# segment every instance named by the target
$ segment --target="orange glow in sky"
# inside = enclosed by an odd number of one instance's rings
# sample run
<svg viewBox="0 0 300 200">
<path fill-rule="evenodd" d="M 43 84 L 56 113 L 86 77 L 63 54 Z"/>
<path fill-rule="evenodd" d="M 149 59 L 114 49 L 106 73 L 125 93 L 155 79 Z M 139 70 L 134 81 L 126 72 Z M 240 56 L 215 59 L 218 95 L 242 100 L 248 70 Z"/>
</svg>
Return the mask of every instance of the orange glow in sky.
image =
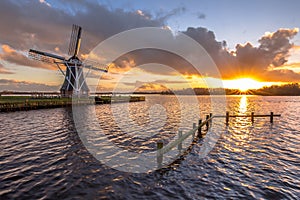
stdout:
<svg viewBox="0 0 300 200">
<path fill-rule="evenodd" d="M 268 82 L 260 82 L 254 79 L 250 78 L 239 78 L 241 79 L 227 80 L 223 80 L 224 87 L 226 88 L 233 89 L 237 89 L 241 91 L 242 92 L 244 92 L 250 89 L 257 89 L 261 88 L 265 86 L 269 86 L 273 84 L 274 83 Z"/>
</svg>

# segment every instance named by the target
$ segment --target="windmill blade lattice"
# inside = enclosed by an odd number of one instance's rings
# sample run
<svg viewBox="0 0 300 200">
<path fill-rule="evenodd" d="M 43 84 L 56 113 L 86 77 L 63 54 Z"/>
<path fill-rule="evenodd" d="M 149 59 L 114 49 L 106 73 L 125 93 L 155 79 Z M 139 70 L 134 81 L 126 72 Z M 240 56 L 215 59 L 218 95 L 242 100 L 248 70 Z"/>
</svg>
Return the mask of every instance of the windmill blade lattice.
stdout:
<svg viewBox="0 0 300 200">
<path fill-rule="evenodd" d="M 108 72 L 109 66 L 109 65 L 102 64 L 96 61 L 91 60 L 87 59 L 84 61 L 84 65 L 82 65 L 86 68 L 97 71 Z"/>
<path fill-rule="evenodd" d="M 48 53 L 44 52 L 31 49 L 30 48 L 28 55 L 29 58 L 40 61 L 47 63 L 53 64 L 54 63 L 65 60 L 65 58 L 63 57 Z"/>
<path fill-rule="evenodd" d="M 77 25 L 73 25 L 72 30 L 69 46 L 69 48 L 68 55 L 73 56 L 77 56 L 78 52 L 79 52 L 81 36 L 81 29 L 82 29 L 81 27 Z"/>
</svg>

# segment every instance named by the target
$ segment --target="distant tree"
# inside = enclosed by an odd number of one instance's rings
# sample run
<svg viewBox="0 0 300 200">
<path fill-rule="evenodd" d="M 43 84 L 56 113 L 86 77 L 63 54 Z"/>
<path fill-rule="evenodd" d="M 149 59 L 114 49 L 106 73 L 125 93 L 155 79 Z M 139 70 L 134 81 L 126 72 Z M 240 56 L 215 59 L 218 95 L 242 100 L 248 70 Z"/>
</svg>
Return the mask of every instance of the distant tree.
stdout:
<svg viewBox="0 0 300 200">
<path fill-rule="evenodd" d="M 298 83 L 289 83 L 291 84 L 279 85 L 273 85 L 268 87 L 264 87 L 260 89 L 254 90 L 253 91 L 254 94 L 261 95 L 266 95 L 273 96 L 271 95 L 280 96 L 278 95 L 287 96 L 296 96 L 300 95 L 300 87 Z"/>
</svg>

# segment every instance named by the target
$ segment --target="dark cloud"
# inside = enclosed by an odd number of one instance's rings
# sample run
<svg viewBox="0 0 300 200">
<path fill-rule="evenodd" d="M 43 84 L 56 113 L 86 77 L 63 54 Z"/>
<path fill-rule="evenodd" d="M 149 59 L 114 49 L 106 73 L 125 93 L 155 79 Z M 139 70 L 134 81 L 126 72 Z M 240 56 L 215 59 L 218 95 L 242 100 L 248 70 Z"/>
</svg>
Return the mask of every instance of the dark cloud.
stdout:
<svg viewBox="0 0 300 200">
<path fill-rule="evenodd" d="M 0 1 L 0 18 L 1 16 L 0 26 L 1 32 L 0 43 L 7 43 L 15 49 L 27 51 L 29 47 L 36 47 L 44 50 L 53 51 L 57 47 L 66 53 L 71 26 L 74 23 L 83 26 L 84 31 L 82 45 L 83 49 L 83 53 L 87 53 L 102 40 L 107 38 L 117 33 L 134 28 L 141 27 L 158 27 L 164 25 L 163 20 L 178 11 L 173 11 L 162 16 L 158 19 L 154 19 L 148 14 L 143 16 L 137 12 L 127 12 L 121 9 L 109 10 L 106 7 L 99 4 L 85 1 L 63 1 L 71 11 L 67 12 L 62 9 L 55 9 L 37 1 L 30 1 L 14 3 L 14 1 Z"/>
<path fill-rule="evenodd" d="M 206 19 L 206 15 L 203 13 L 197 13 L 198 20 L 199 19 Z"/>
<path fill-rule="evenodd" d="M 264 57 L 268 58 L 271 60 L 271 64 L 275 67 L 281 66 L 287 62 L 287 58 L 289 55 L 289 51 L 293 46 L 294 45 L 290 43 L 290 39 L 291 39 L 298 33 L 298 29 L 280 29 L 274 33 L 270 33 L 262 37 L 259 41 L 260 44 L 259 49 L 265 53 Z"/>
<path fill-rule="evenodd" d="M 99 42 L 113 35 L 126 30 L 141 27 L 161 27 L 165 25 L 164 21 L 173 16 L 185 11 L 184 7 L 177 8 L 167 13 L 163 12 L 156 16 L 150 14 L 139 10 L 128 12 L 121 9 L 108 9 L 106 6 L 93 2 L 79 0 L 75 1 L 64 0 L 61 4 L 66 6 L 59 9 L 50 6 L 47 2 L 31 1 L 17 2 L 18 1 L 0 1 L 0 30 L 0 44 L 8 44 L 11 48 L 16 50 L 15 55 L 21 51 L 25 52 L 32 48 L 52 53 L 65 55 L 67 52 L 72 23 L 83 26 L 82 44 L 80 53 L 85 54 L 89 53 Z M 2 55 L 3 60 L 10 58 L 7 61 L 19 64 L 45 68 L 45 65 L 39 65 L 34 62 L 32 62 L 18 54 L 15 59 L 8 55 Z"/>
<path fill-rule="evenodd" d="M 0 79 L 0 91 L 5 91 L 3 90 L 10 91 L 58 91 L 60 88 L 60 86 L 53 86 L 45 84 L 37 83 L 26 81 L 22 81 L 7 79 Z"/>
<path fill-rule="evenodd" d="M 161 12 L 157 14 L 157 17 L 159 21 L 164 22 L 170 18 L 170 17 L 182 14 L 183 13 L 187 10 L 186 9 L 184 6 L 180 6 L 182 7 L 175 8 L 169 12 L 168 13 L 164 12 Z"/>
<path fill-rule="evenodd" d="M 223 78 L 228 79 L 251 76 L 252 77 L 257 78 L 263 81 L 282 81 L 284 78 L 285 82 L 289 80 L 293 81 L 300 80 L 300 74 L 294 72 L 289 70 L 276 70 L 276 67 L 284 65 L 288 61 L 289 53 L 293 46 L 293 45 L 290 41 L 297 33 L 299 29 L 280 29 L 276 32 L 267 34 L 257 41 L 261 44 L 257 47 L 254 47 L 251 43 L 247 43 L 244 45 L 238 44 L 234 52 L 230 52 L 227 50 L 225 41 L 219 42 L 217 41 L 213 32 L 203 28 L 188 28 L 184 33 L 196 40 L 200 44 L 203 46 L 216 63 Z"/>
<path fill-rule="evenodd" d="M 217 41 L 214 32 L 210 31 L 205 28 L 199 27 L 201 28 L 189 28 L 185 31 L 183 33 L 191 37 L 203 47 L 215 62 L 221 74 L 223 79 L 229 79 L 243 77 L 251 77 L 256 78 L 262 81 L 289 81 L 287 80 L 295 81 L 300 80 L 300 74 L 294 72 L 290 70 L 285 70 L 278 68 L 286 64 L 289 56 L 289 51 L 293 48 L 293 44 L 289 41 L 297 34 L 298 29 L 281 29 L 273 33 L 267 34 L 260 39 L 259 40 L 260 45 L 256 48 L 250 43 L 236 45 L 235 51 L 231 52 L 227 49 L 226 41 Z M 149 63 L 158 63 L 172 67 L 180 73 L 187 75 L 200 75 L 191 64 L 179 56 L 167 51 L 155 49 L 143 49 L 130 52 L 120 57 L 114 62 L 115 66 L 113 71 L 120 72 L 126 71 L 133 67 Z M 154 67 L 145 69 L 145 71 L 156 74 L 172 75 L 171 71 L 167 69 L 156 66 Z M 211 71 L 211 66 L 206 66 L 207 69 L 201 75 L 209 75 L 213 76 Z"/>
<path fill-rule="evenodd" d="M 172 16 L 180 14 L 187 10 L 183 7 L 177 8 L 167 13 L 163 12 L 159 13 L 155 16 L 143 11 L 136 11 L 128 12 L 121 9 L 109 9 L 101 4 L 80 0 L 65 0 L 60 3 L 67 5 L 63 8 L 59 9 L 47 4 L 47 2 L 41 3 L 38 1 L 8 1 L 0 1 L 0 43 L 2 46 L 2 51 L 0 54 L 0 59 L 16 64 L 48 69 L 56 69 L 56 67 L 33 61 L 27 59 L 24 53 L 30 48 L 35 48 L 44 51 L 62 54 L 67 52 L 70 34 L 71 24 L 74 23 L 83 26 L 82 45 L 81 53 L 86 54 L 90 52 L 98 43 L 111 36 L 117 33 L 134 28 L 143 27 L 162 27 L 166 25 L 166 21 Z M 266 34 L 258 40 L 260 46 L 256 47 L 250 43 L 244 44 L 238 44 L 233 52 L 228 52 L 226 41 L 217 41 L 214 32 L 200 26 L 199 28 L 189 28 L 181 33 L 183 33 L 191 37 L 203 46 L 218 66 L 223 78 L 229 79 L 242 76 L 252 76 L 265 81 L 300 80 L 300 75 L 292 71 L 279 69 L 287 63 L 290 49 L 294 47 L 290 40 L 297 34 L 298 29 L 281 29 L 273 33 Z M 182 58 L 169 52 L 165 52 L 160 50 L 146 49 L 132 52 L 122 56 L 116 60 L 115 65 L 112 69 L 123 71 L 127 70 L 137 65 L 148 63 L 160 63 L 172 67 L 179 72 L 186 75 L 197 74 L 192 65 Z M 147 69 L 147 71 L 153 73 L 166 74 L 170 71 L 164 71 L 159 68 Z M 198 18 L 205 18 L 204 14 L 198 12 Z M 0 73 L 5 69 L 1 68 Z M 209 75 L 209 69 L 206 75 Z"/>
<path fill-rule="evenodd" d="M 142 49 L 130 52 L 120 57 L 114 62 L 118 69 L 117 71 L 125 71 L 132 67 L 142 65 L 148 63 L 158 63 L 172 67 L 176 71 L 181 74 L 188 75 L 200 75 L 198 71 L 186 60 L 178 55 L 171 52 L 166 51 L 157 49 Z M 221 56 L 226 57 L 228 63 L 231 56 L 226 49 L 226 41 L 219 42 L 217 41 L 213 32 L 206 29 L 207 28 L 188 28 L 186 31 L 182 32 L 192 38 L 202 46 L 215 61 L 221 60 Z M 173 75 L 174 73 L 167 69 L 156 66 L 152 68 L 147 68 L 145 71 L 156 74 Z M 208 74 L 209 72 L 213 73 L 212 70 L 213 70 L 212 66 L 207 66 L 207 69 L 205 71 L 201 71 L 202 75 Z M 192 51 L 190 56 L 196 57 L 200 55 L 194 55 Z M 198 58 L 199 62 L 206 59 Z M 181 46 L 189 51 L 188 47 Z M 176 42 L 176 35 L 174 39 L 174 42 Z M 130 63 L 130 65 L 127 64 Z"/>
<path fill-rule="evenodd" d="M 284 79 L 300 80 L 300 75 L 292 71 L 288 72 L 284 70 L 276 70 L 276 68 L 284 65 L 288 60 L 289 55 L 289 51 L 292 49 L 293 45 L 290 41 L 297 33 L 299 31 L 296 29 L 280 29 L 273 33 L 267 34 L 257 41 L 261 44 L 257 48 L 248 43 L 244 45 L 237 45 L 235 55 L 235 63 L 231 64 L 236 68 L 236 76 L 245 75 L 251 75 L 265 81 L 273 81 L 275 80 L 280 81 Z M 222 72 L 225 74 L 227 72 Z"/>
<path fill-rule="evenodd" d="M 116 72 L 121 72 L 126 71 L 133 67 L 143 65 L 149 63 L 158 63 L 162 65 L 151 65 L 149 66 L 151 67 L 143 68 L 144 71 L 155 74 L 166 75 L 174 75 L 179 73 L 181 74 L 197 74 L 197 72 L 189 62 L 177 55 L 171 52 L 166 51 L 157 49 L 142 49 L 133 51 L 121 56 L 114 62 L 115 66 L 110 69 Z M 162 67 L 163 64 L 170 67 L 174 69 L 171 71 L 170 69 Z M 175 69 L 178 73 L 175 73 Z"/>
</svg>

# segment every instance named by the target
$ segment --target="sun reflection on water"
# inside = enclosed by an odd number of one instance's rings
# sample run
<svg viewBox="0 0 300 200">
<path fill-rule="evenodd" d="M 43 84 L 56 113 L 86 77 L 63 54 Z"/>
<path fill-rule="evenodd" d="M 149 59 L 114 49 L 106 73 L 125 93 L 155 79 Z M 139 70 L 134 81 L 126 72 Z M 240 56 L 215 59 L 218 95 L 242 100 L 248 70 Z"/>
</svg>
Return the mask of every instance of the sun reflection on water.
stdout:
<svg viewBox="0 0 300 200">
<path fill-rule="evenodd" d="M 247 97 L 246 95 L 243 95 L 240 100 L 239 109 L 239 113 L 244 114 L 246 113 L 247 109 L 248 102 Z"/>
<path fill-rule="evenodd" d="M 230 145 L 226 145 L 225 148 L 230 151 L 235 152 L 244 153 L 249 146 L 250 143 L 252 139 L 251 133 L 252 131 L 252 125 L 248 117 L 237 117 L 232 119 L 232 125 L 230 128 L 229 133 L 230 131 L 230 136 L 229 140 L 231 141 Z M 237 106 L 236 114 L 239 115 L 247 115 L 248 113 L 248 108 L 249 104 L 247 95 L 243 95 L 236 101 L 238 108 Z M 238 159 L 242 160 L 244 158 L 240 157 Z"/>
</svg>

